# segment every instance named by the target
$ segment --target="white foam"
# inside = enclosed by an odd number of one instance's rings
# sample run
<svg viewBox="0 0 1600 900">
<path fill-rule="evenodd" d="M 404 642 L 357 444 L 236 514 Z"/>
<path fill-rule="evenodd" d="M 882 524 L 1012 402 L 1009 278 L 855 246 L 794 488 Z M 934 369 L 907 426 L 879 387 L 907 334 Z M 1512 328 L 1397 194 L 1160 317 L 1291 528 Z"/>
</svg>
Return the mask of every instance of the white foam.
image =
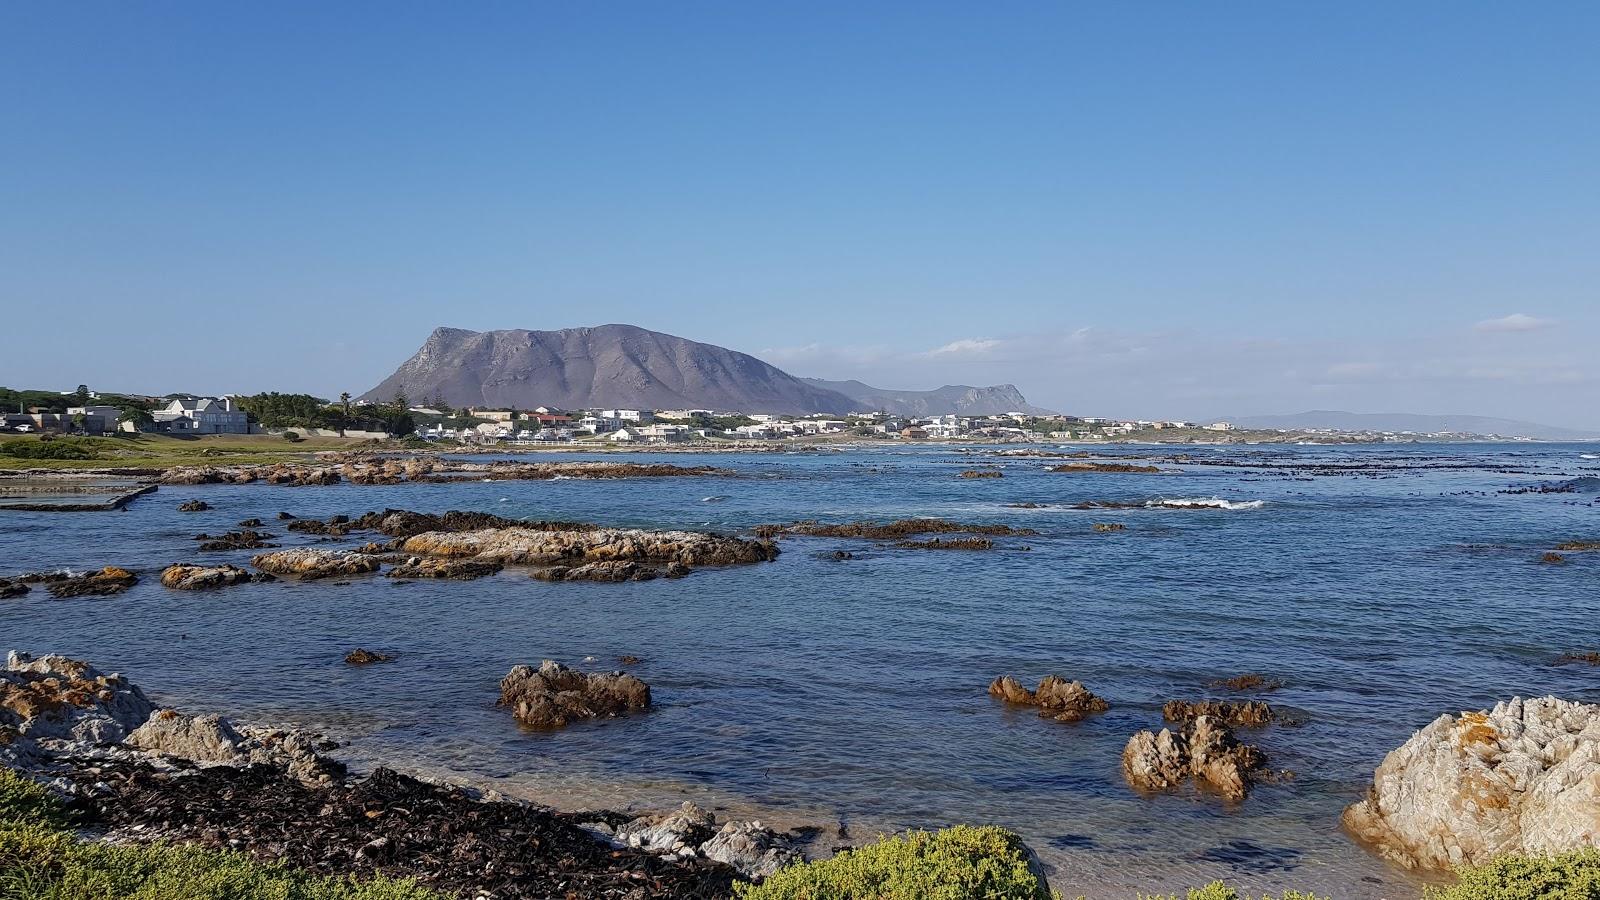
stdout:
<svg viewBox="0 0 1600 900">
<path fill-rule="evenodd" d="M 1264 507 L 1266 502 L 1261 500 L 1243 501 L 1232 501 L 1220 498 L 1212 497 L 1208 498 L 1162 498 L 1149 501 L 1145 504 L 1147 508 L 1176 508 L 1203 507 L 1230 510 L 1237 510 L 1258 509 Z"/>
</svg>

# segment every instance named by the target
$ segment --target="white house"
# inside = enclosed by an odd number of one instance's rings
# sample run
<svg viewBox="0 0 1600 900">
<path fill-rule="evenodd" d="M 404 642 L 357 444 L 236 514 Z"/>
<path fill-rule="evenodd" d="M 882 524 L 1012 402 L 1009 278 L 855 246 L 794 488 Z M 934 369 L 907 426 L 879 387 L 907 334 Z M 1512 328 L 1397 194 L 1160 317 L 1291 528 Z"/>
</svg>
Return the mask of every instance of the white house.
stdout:
<svg viewBox="0 0 1600 900">
<path fill-rule="evenodd" d="M 166 408 L 154 412 L 152 416 L 156 423 L 175 433 L 202 434 L 249 434 L 250 428 L 247 414 L 237 408 L 230 396 L 219 400 L 210 398 L 186 399 L 174 399 Z"/>
</svg>

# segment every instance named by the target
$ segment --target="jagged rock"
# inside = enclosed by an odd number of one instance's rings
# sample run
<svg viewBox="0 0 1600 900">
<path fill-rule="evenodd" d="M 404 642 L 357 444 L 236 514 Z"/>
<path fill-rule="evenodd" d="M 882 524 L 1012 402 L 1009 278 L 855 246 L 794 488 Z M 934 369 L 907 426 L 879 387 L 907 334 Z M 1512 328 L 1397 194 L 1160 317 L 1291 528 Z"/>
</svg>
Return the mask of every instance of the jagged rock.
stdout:
<svg viewBox="0 0 1600 900">
<path fill-rule="evenodd" d="M 177 510 L 181 512 L 194 512 L 207 511 L 213 508 L 209 504 L 204 501 L 196 499 L 184 502 L 177 507 Z"/>
<path fill-rule="evenodd" d="M 1040 716 L 1064 722 L 1080 721 L 1092 713 L 1102 712 L 1110 708 L 1109 703 L 1091 692 L 1079 681 L 1068 681 L 1056 675 L 1050 675 L 1042 679 L 1037 689 L 1032 691 L 1025 688 L 1012 676 L 997 677 L 987 689 L 990 695 L 1009 703 L 1040 707 Z"/>
<path fill-rule="evenodd" d="M 767 540 L 747 540 L 700 532 L 605 529 L 552 531 L 520 526 L 512 528 L 486 529 L 461 532 L 429 532 L 407 538 L 400 548 L 410 554 L 489 560 L 507 564 L 574 567 L 597 562 L 631 562 L 663 565 L 676 562 L 684 566 L 725 565 L 769 561 L 777 557 L 778 548 Z"/>
<path fill-rule="evenodd" d="M 495 574 L 503 568 L 498 562 L 413 556 L 390 569 L 386 574 L 389 578 L 421 578 L 471 580 Z M 364 547 L 356 552 L 367 553 L 368 549 Z"/>
<path fill-rule="evenodd" d="M 45 579 L 46 589 L 54 598 L 61 599 L 88 596 L 108 596 L 121 593 L 138 582 L 138 577 L 128 570 L 113 566 L 106 566 L 100 570 L 62 577 Z"/>
<path fill-rule="evenodd" d="M 0 599 L 9 599 L 23 596 L 29 593 L 31 589 L 29 585 L 20 581 L 4 579 L 0 579 Z"/>
<path fill-rule="evenodd" d="M 257 518 L 248 518 L 240 521 L 237 525 L 241 528 L 256 528 L 261 527 L 263 523 L 261 519 Z"/>
<path fill-rule="evenodd" d="M 1107 533 L 1124 531 L 1126 527 L 1124 523 L 1093 523 L 1093 531 L 1100 533 Z"/>
<path fill-rule="evenodd" d="M 615 837 L 617 841 L 629 847 L 653 852 L 674 853 L 692 852 L 701 844 L 711 839 L 716 833 L 715 817 L 692 802 L 685 800 L 678 809 L 666 814 L 640 817 L 617 826 Z"/>
<path fill-rule="evenodd" d="M 347 664 L 356 665 L 364 665 L 392 661 L 394 656 L 359 648 L 349 652 L 344 659 Z"/>
<path fill-rule="evenodd" d="M 340 550 L 297 548 L 257 555 L 252 560 L 252 565 L 264 572 L 282 576 L 296 576 L 304 580 L 371 573 L 377 571 L 380 565 L 377 560 L 365 555 Z"/>
<path fill-rule="evenodd" d="M 247 529 L 239 531 L 230 531 L 218 537 L 213 537 L 207 534 L 196 535 L 195 539 L 202 542 L 197 549 L 203 552 L 222 552 L 252 549 L 265 549 L 279 546 L 269 540 L 275 536 L 269 533 Z"/>
<path fill-rule="evenodd" d="M 53 654 L 37 658 L 12 650 L 0 675 L 0 727 L 10 727 L 20 736 L 30 740 L 53 739 L 110 742 L 119 741 L 149 718 L 155 707 L 136 686 L 118 674 L 106 675 L 84 662 Z"/>
<path fill-rule="evenodd" d="M 747 878 L 757 880 L 765 878 L 786 866 L 801 860 L 801 854 L 791 846 L 788 840 L 758 822 L 729 822 L 710 839 L 699 846 L 700 853 L 706 858 L 732 866 Z"/>
<path fill-rule="evenodd" d="M 570 581 L 619 582 L 652 580 L 662 575 L 658 569 L 628 561 L 603 561 L 573 567 L 557 566 L 537 570 L 530 574 L 535 579 L 553 582 Z"/>
<path fill-rule="evenodd" d="M 514 717 L 524 724 L 538 728 L 557 728 L 576 720 L 612 716 L 648 708 L 651 703 L 650 687 L 636 677 L 619 672 L 590 674 L 579 672 L 554 661 L 544 660 L 537 670 L 525 665 L 517 665 L 502 679 L 500 705 L 510 707 Z"/>
<path fill-rule="evenodd" d="M 1134 735 L 1125 747 L 1122 760 L 1125 778 L 1136 790 L 1163 791 L 1177 787 L 1186 778 L 1191 778 L 1217 791 L 1231 801 L 1243 800 L 1254 782 L 1254 775 L 1265 766 L 1265 756 L 1255 747 L 1239 743 L 1231 730 L 1223 723 L 1209 716 L 1200 716 L 1177 733 L 1167 728 L 1158 733 L 1142 731 Z"/>
<path fill-rule="evenodd" d="M 1409 868 L 1432 868 L 1481 863 L 1506 853 L 1542 854 L 1600 845 L 1600 706 L 1545 697 L 1525 700 L 1517 698 L 1497 704 L 1492 710 L 1440 716 L 1385 758 L 1376 771 L 1367 797 L 1344 811 L 1345 828 L 1387 858 Z"/>
<path fill-rule="evenodd" d="M 161 582 L 164 587 L 177 590 L 201 590 L 254 582 L 273 580 L 273 576 L 263 573 L 253 573 L 233 565 L 207 566 L 180 562 L 169 567 L 162 572 Z"/>
<path fill-rule="evenodd" d="M 1270 705 L 1261 701 L 1232 701 L 1206 700 L 1193 702 L 1178 700 L 1172 700 L 1163 705 L 1163 717 L 1166 721 L 1181 724 L 1191 722 L 1202 716 L 1208 716 L 1230 727 L 1259 727 L 1275 721 L 1276 716 Z"/>
</svg>

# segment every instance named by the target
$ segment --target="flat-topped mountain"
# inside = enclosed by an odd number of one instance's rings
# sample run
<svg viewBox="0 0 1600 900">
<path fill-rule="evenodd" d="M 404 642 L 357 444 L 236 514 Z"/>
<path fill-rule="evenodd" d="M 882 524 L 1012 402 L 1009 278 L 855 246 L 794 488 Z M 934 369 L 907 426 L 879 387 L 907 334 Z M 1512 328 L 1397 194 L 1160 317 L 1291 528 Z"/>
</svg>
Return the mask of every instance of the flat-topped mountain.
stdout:
<svg viewBox="0 0 1600 900">
<path fill-rule="evenodd" d="M 1045 414 L 1049 411 L 1030 405 L 1014 385 L 1006 384 L 984 387 L 961 385 L 948 385 L 932 390 L 889 390 L 872 387 L 859 381 L 831 381 L 805 377 L 805 382 L 816 387 L 840 393 L 854 401 L 856 409 L 864 411 L 882 411 L 901 416 L 957 415 L 982 415 L 1015 412 Z"/>
<path fill-rule="evenodd" d="M 616 407 L 654 409 L 688 408 L 797 414 L 814 413 L 844 414 L 856 405 L 842 394 L 810 385 L 750 355 L 628 325 L 615 324 L 553 331 L 505 330 L 478 332 L 438 327 L 414 355 L 361 399 L 386 401 L 401 393 L 416 403 L 440 400 L 451 405 L 526 408 L 545 405 L 571 409 Z"/>
</svg>

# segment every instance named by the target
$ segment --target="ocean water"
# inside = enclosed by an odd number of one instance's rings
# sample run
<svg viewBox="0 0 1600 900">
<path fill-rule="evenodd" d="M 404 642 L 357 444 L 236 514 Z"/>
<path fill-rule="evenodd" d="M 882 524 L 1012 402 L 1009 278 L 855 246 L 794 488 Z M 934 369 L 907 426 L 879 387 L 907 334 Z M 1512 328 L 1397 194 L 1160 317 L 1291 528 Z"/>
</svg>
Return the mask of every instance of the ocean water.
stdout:
<svg viewBox="0 0 1600 900">
<path fill-rule="evenodd" d="M 1600 700 L 1600 668 L 1554 664 L 1560 653 L 1600 649 L 1600 553 L 1571 553 L 1563 566 L 1538 562 L 1559 541 L 1600 538 L 1600 494 L 1501 492 L 1600 475 L 1594 445 L 1508 444 L 1361 447 L 1113 448 L 1095 452 L 1161 464 L 1163 474 L 1049 473 L 1050 460 L 999 455 L 1001 448 L 910 447 L 803 453 L 674 455 L 665 462 L 726 466 L 735 476 L 292 488 L 261 485 L 166 487 L 118 513 L 0 513 L 0 573 L 119 564 L 148 573 L 137 587 L 116 599 L 53 601 L 41 592 L 0 604 L 0 647 L 66 653 L 127 674 L 159 700 L 190 710 L 312 725 L 348 742 L 347 757 L 484 784 L 565 807 L 655 808 L 688 797 L 730 812 L 826 826 L 819 847 L 857 843 L 882 830 L 963 822 L 1001 823 L 1024 834 L 1066 896 L 1121 897 L 1227 878 L 1255 892 L 1301 886 L 1348 898 L 1416 896 L 1421 881 L 1380 861 L 1339 832 L 1339 811 L 1360 796 L 1382 756 L 1440 713 L 1481 708 L 1517 694 Z M 853 539 L 787 538 L 778 561 L 632 585 L 546 584 L 514 569 L 481 581 L 398 584 L 386 578 L 238 586 L 211 593 L 169 593 L 154 578 L 165 564 L 190 559 L 247 560 L 251 553 L 196 554 L 192 536 L 257 516 L 284 546 L 319 542 L 278 528 L 278 510 L 315 518 L 391 507 L 737 532 L 765 522 L 879 520 L 924 516 L 1037 528 L 1038 536 L 998 539 L 992 552 L 905 550 Z M 1121 781 L 1119 754 L 1131 733 L 1160 726 L 1163 701 L 1221 695 L 1208 682 L 1254 671 L 1284 682 L 1268 699 L 1304 721 L 1240 733 L 1295 776 L 1232 805 L 1200 792 L 1140 797 Z M 514 664 L 550 658 L 589 668 L 614 668 L 624 653 L 644 658 L 630 669 L 652 685 L 658 709 L 545 734 L 522 730 L 495 703 L 498 679 Z M 1114 706 L 1080 724 L 1058 724 L 989 699 L 984 688 L 1000 673 L 1032 683 L 1050 672 L 1079 679 Z M 398 653 L 398 662 L 356 669 L 341 660 L 356 645 Z M 962 480 L 958 472 L 998 464 L 1004 478 Z M 1083 500 L 1139 504 L 1133 509 L 1071 510 Z M 199 497 L 213 512 L 180 514 L 174 507 Z M 1208 501 L 1210 509 L 1172 509 L 1170 500 Z M 1095 533 L 1094 522 L 1122 522 L 1123 532 Z"/>
</svg>

